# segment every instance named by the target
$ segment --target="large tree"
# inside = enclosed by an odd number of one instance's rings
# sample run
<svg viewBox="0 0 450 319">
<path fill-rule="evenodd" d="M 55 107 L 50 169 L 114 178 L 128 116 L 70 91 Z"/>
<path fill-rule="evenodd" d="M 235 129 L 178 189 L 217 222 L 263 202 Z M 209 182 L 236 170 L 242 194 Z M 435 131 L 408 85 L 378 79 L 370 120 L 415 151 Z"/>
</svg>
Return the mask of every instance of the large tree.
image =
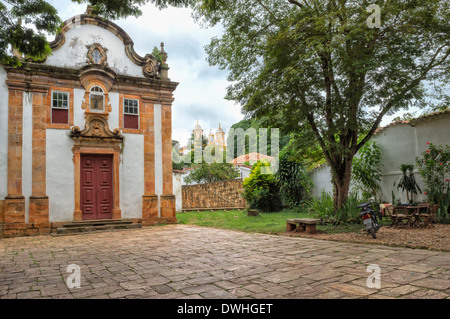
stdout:
<svg viewBox="0 0 450 319">
<path fill-rule="evenodd" d="M 213 38 L 207 49 L 210 64 L 229 70 L 230 85 L 228 91 L 227 98 L 240 102 L 246 114 L 258 118 L 269 118 L 273 126 L 305 136 L 305 141 L 309 144 L 317 142 L 331 170 L 334 187 L 334 197 L 335 209 L 340 208 L 348 196 L 353 158 L 372 136 L 385 115 L 412 106 L 423 106 L 430 101 L 427 93 L 432 92 L 435 102 L 448 100 L 449 60 L 450 49 L 449 2 L 445 0 L 380 0 L 376 2 L 380 10 L 370 4 L 374 1 L 354 0 L 237 0 L 233 1 L 217 0 L 196 0 L 193 5 L 196 17 L 200 22 L 213 25 L 219 22 L 224 26 L 223 36 Z M 172 4 L 180 2 L 175 0 L 167 0 Z"/>
<path fill-rule="evenodd" d="M 57 10 L 45 0 L 0 0 L 0 63 L 15 66 L 20 66 L 21 62 L 19 57 L 34 60 L 41 60 L 51 54 L 51 50 L 46 39 L 46 34 L 55 34 L 58 30 L 62 22 L 58 15 Z M 112 19 L 116 19 L 131 16 L 137 17 L 142 14 L 139 7 L 149 1 L 147 0 L 72 0 L 73 2 L 84 3 L 91 5 L 92 14 L 98 15 L 105 18 Z"/>
</svg>

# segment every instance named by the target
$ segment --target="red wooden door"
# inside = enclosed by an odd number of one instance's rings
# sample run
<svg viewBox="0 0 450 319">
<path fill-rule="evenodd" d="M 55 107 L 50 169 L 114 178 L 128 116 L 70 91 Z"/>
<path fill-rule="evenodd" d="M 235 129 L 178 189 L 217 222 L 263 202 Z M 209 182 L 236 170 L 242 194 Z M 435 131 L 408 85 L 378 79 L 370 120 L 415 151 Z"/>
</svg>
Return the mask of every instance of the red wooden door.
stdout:
<svg viewBox="0 0 450 319">
<path fill-rule="evenodd" d="M 104 219 L 108 219 L 112 218 L 113 190 L 113 160 L 112 155 L 101 155 L 81 154 L 81 181 L 80 200 L 83 220 Z"/>
</svg>

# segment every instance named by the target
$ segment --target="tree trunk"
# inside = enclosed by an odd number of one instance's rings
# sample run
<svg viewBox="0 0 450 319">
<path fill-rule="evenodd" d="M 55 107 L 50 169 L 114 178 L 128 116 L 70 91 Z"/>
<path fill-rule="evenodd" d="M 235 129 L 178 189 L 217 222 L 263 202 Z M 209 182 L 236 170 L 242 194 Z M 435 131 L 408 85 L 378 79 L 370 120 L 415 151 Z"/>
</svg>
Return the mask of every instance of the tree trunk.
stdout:
<svg viewBox="0 0 450 319">
<path fill-rule="evenodd" d="M 351 178 L 350 174 L 345 174 L 344 176 L 334 181 L 334 211 L 336 212 L 341 209 L 343 205 L 347 201 L 350 187 Z"/>
<path fill-rule="evenodd" d="M 353 156 L 349 156 L 350 158 L 344 159 L 344 163 L 339 167 L 331 167 L 331 170 L 333 179 L 334 189 L 333 193 L 334 197 L 334 209 L 335 213 L 342 208 L 343 204 L 347 201 L 350 188 L 352 164 Z"/>
</svg>

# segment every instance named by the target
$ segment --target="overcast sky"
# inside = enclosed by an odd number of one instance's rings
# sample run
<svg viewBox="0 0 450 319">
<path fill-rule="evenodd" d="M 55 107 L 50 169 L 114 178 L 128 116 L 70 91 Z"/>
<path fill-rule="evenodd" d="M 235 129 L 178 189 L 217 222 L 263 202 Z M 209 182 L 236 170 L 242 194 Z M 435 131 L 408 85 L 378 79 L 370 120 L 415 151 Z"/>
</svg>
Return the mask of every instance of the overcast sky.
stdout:
<svg viewBox="0 0 450 319">
<path fill-rule="evenodd" d="M 219 36 L 222 31 L 220 27 L 202 29 L 192 18 L 190 9 L 177 8 L 157 9 L 151 3 L 141 7 L 143 15 L 138 18 L 130 17 L 126 19 L 114 21 L 128 33 L 133 40 L 135 52 L 142 56 L 153 51 L 154 46 L 160 47 L 162 41 L 165 45 L 165 50 L 168 54 L 169 78 L 179 84 L 174 93 L 172 133 L 172 138 L 180 142 L 181 146 L 185 145 L 197 120 L 204 130 L 206 136 L 212 128 L 214 133 L 220 123 L 222 128 L 227 132 L 231 125 L 243 119 L 240 105 L 236 105 L 233 101 L 224 100 L 228 83 L 226 79 L 228 72 L 208 65 L 204 48 L 213 36 Z M 61 19 L 66 20 L 73 16 L 84 13 L 86 9 L 86 4 L 79 5 L 68 0 L 62 1 L 48 0 L 57 9 Z M 389 124 L 394 116 L 385 116 L 381 124 L 383 126 Z"/>
<path fill-rule="evenodd" d="M 168 55 L 167 62 L 170 68 L 168 77 L 179 84 L 174 93 L 172 133 L 172 138 L 185 145 L 197 120 L 204 130 L 206 136 L 211 128 L 215 132 L 220 122 L 222 129 L 228 129 L 233 124 L 243 119 L 240 106 L 224 99 L 228 83 L 226 79 L 227 72 L 211 66 L 207 62 L 204 46 L 209 44 L 211 38 L 221 34 L 221 27 L 205 29 L 196 24 L 191 16 L 191 9 L 171 8 L 160 10 L 150 4 L 140 7 L 144 14 L 138 18 L 131 17 L 130 18 L 113 21 L 128 33 L 133 40 L 135 52 L 142 56 L 153 51 L 154 46 L 160 48 L 160 43 L 164 41 L 164 48 Z M 50 0 L 49 2 L 57 9 L 61 19 L 66 20 L 73 16 L 84 13 L 86 9 L 86 4 L 80 5 L 67 0 L 63 1 Z"/>
</svg>

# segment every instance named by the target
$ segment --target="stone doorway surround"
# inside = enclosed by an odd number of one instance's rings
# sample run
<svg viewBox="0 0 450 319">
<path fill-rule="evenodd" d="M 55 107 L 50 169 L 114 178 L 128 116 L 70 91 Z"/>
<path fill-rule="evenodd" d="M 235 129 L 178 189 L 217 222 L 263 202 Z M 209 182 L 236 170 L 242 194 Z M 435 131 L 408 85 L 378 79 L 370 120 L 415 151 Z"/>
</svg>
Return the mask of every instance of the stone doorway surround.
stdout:
<svg viewBox="0 0 450 319">
<path fill-rule="evenodd" d="M 121 219 L 120 198 L 119 168 L 123 137 L 118 129 L 111 131 L 109 128 L 106 116 L 102 115 L 88 115 L 83 131 L 75 125 L 72 129 L 70 135 L 74 142 L 74 145 L 72 149 L 75 174 L 75 178 L 74 182 L 75 188 L 75 206 L 73 216 L 74 221 L 82 221 L 81 198 L 81 168 L 80 166 L 81 154 L 108 155 L 112 155 L 113 159 L 113 198 L 112 219 Z"/>
</svg>

